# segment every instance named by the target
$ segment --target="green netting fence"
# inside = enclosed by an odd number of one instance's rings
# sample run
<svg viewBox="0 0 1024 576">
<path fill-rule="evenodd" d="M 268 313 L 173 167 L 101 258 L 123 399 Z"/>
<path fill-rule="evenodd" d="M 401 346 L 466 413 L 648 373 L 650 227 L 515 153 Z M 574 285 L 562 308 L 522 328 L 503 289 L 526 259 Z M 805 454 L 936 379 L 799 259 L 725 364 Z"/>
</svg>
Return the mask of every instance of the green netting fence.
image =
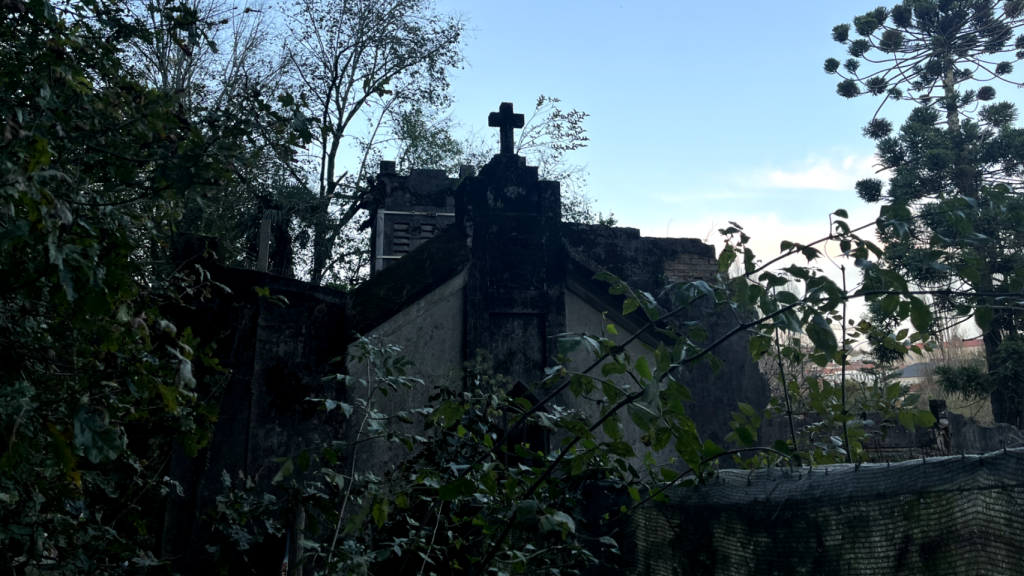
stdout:
<svg viewBox="0 0 1024 576">
<path fill-rule="evenodd" d="M 691 575 L 752 576 L 781 575 L 929 575 L 1024 574 L 1024 450 L 1011 450 L 982 455 L 922 459 L 890 465 L 832 466 L 791 471 L 776 469 L 752 471 L 725 470 L 705 486 L 669 490 L 670 501 L 636 511 L 619 525 L 623 565 L 613 571 L 639 575 L 662 576 Z M 597 568 L 596 572 L 608 572 L 611 566 Z"/>
</svg>

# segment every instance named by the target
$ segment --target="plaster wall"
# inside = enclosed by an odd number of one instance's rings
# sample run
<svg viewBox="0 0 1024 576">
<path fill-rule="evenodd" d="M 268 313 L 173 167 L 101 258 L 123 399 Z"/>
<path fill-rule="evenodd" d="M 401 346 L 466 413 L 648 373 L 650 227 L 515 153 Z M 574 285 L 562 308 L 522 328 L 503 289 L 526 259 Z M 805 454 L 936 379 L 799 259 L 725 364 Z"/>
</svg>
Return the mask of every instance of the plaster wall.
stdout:
<svg viewBox="0 0 1024 576">
<path fill-rule="evenodd" d="M 426 296 L 369 332 L 366 336 L 401 348 L 403 357 L 415 363 L 408 375 L 422 379 L 424 383 L 411 389 L 392 392 L 387 396 L 375 395 L 378 411 L 388 415 L 425 406 L 428 398 L 438 386 L 461 386 L 461 374 L 464 321 L 464 290 L 467 274 L 463 271 Z M 398 443 L 379 440 L 361 444 L 356 453 L 356 469 L 378 473 L 408 457 L 407 449 Z M 350 359 L 347 364 L 348 374 L 357 379 L 367 379 L 367 365 Z M 422 417 L 416 415 L 414 424 L 402 424 L 395 420 L 389 421 L 393 428 L 402 427 L 405 432 L 419 434 L 423 431 Z M 366 395 L 366 388 L 354 384 L 347 391 L 349 402 Z M 359 424 L 359 420 L 354 414 L 349 431 L 350 441 L 355 440 L 355 429 Z M 358 352 L 357 344 L 349 347 L 350 356 Z"/>
<path fill-rule="evenodd" d="M 605 327 L 612 321 L 602 316 L 602 311 L 590 305 L 571 290 L 565 290 L 566 323 L 567 332 L 599 335 L 603 332 L 617 343 L 622 343 L 633 335 L 620 326 L 616 325 L 617 336 L 608 334 Z M 602 403 L 581 396 L 577 397 L 567 389 L 558 400 L 558 404 L 566 408 L 578 410 L 595 419 L 600 416 Z M 620 420 L 623 426 L 623 441 L 633 446 L 638 458 L 632 462 L 636 468 L 648 448 L 639 442 L 643 432 L 632 422 L 625 409 L 620 412 Z M 570 354 L 572 370 L 582 371 L 594 361 L 592 353 L 581 348 Z M 626 347 L 627 352 L 633 361 L 642 356 L 646 357 L 649 365 L 654 366 L 654 355 L 637 339 Z M 629 385 L 636 391 L 636 385 L 628 375 L 613 375 L 610 379 L 620 385 Z M 656 456 L 660 462 L 667 463 L 674 455 L 674 451 L 669 448 Z M 601 366 L 595 368 L 589 373 L 595 377 L 601 377 Z M 554 439 L 552 449 L 560 447 L 561 436 Z M 587 396 L 594 398 L 604 398 L 599 390 Z M 601 431 L 599 437 L 607 439 Z"/>
</svg>

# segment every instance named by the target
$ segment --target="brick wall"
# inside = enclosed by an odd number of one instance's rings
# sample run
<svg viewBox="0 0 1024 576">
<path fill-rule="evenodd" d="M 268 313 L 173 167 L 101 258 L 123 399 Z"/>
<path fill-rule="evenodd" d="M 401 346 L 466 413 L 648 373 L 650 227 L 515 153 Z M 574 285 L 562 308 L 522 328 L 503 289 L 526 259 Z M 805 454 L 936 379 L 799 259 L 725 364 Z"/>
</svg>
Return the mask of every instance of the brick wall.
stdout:
<svg viewBox="0 0 1024 576">
<path fill-rule="evenodd" d="M 678 282 L 711 279 L 718 271 L 718 263 L 716 259 L 697 255 L 684 253 L 671 260 L 664 262 L 664 274 L 670 282 Z"/>
</svg>

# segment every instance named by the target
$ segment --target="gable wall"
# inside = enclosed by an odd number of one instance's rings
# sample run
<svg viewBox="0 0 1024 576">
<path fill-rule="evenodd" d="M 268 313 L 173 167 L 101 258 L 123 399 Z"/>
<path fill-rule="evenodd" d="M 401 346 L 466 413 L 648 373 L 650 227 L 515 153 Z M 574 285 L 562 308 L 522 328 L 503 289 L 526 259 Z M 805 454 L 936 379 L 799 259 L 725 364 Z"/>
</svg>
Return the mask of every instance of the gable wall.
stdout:
<svg viewBox="0 0 1024 576">
<path fill-rule="evenodd" d="M 601 335 L 606 325 L 614 322 L 602 316 L 602 311 L 592 306 L 569 288 L 565 293 L 566 324 L 568 333 L 584 333 L 592 335 Z M 639 462 L 647 448 L 640 443 L 642 432 L 630 419 L 625 409 L 619 412 L 624 434 L 623 441 L 633 446 L 638 457 L 632 464 L 639 469 Z M 556 403 L 567 408 L 578 410 L 595 419 L 600 416 L 601 406 L 595 402 L 582 397 L 577 397 L 567 389 Z M 580 348 L 569 355 L 573 362 L 569 366 L 571 370 L 582 371 L 593 362 L 594 358 L 591 352 Z M 654 355 L 646 349 L 638 338 L 625 348 L 633 361 L 642 356 L 646 357 L 649 365 L 654 366 Z M 617 335 L 606 334 L 615 342 L 622 343 L 633 335 L 620 325 L 616 324 Z M 631 385 L 636 391 L 636 385 L 628 375 L 614 375 L 610 378 L 619 385 Z M 659 460 L 666 461 L 675 454 L 671 449 L 661 452 Z M 597 377 L 601 377 L 601 368 L 597 367 L 588 374 Z M 604 397 L 599 390 L 587 396 L 595 398 Z M 561 436 L 552 443 L 552 449 L 560 447 Z M 603 439 L 607 439 L 602 432 L 598 436 Z"/>
<path fill-rule="evenodd" d="M 435 290 L 369 332 L 366 336 L 400 347 L 405 358 L 415 363 L 408 373 L 425 381 L 423 386 L 391 393 L 386 397 L 377 396 L 378 410 L 388 415 L 425 406 L 436 385 L 461 387 L 460 372 L 462 362 L 464 299 L 467 272 L 463 271 Z M 363 444 L 357 455 L 357 469 L 378 472 L 384 470 L 387 465 L 396 463 L 408 456 L 407 450 L 400 444 L 376 441 Z M 349 360 L 347 366 L 348 374 L 355 378 L 367 379 L 367 365 Z M 422 433 L 422 417 L 416 416 L 416 423 L 405 425 L 392 421 L 397 426 L 404 426 L 408 433 Z M 358 397 L 365 397 L 365 388 L 353 386 L 348 389 L 349 403 Z M 355 440 L 354 430 L 349 430 L 350 441 Z M 349 350 L 350 355 L 358 351 L 354 344 Z M 352 428 L 360 423 L 354 420 Z"/>
</svg>

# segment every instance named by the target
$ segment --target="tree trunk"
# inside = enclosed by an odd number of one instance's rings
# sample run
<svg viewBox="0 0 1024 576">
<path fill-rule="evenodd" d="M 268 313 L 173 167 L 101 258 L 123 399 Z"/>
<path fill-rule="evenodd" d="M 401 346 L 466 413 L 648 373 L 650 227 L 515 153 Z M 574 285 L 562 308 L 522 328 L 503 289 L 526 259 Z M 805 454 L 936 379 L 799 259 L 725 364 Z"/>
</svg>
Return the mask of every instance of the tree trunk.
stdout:
<svg viewBox="0 0 1024 576">
<path fill-rule="evenodd" d="M 296 503 L 294 510 L 294 516 L 292 519 L 292 528 L 288 535 L 290 540 L 288 544 L 289 555 L 288 560 L 288 572 L 287 576 L 303 576 L 303 564 L 302 566 L 304 533 L 306 521 L 306 514 L 304 508 L 301 503 Z"/>
<path fill-rule="evenodd" d="M 956 95 L 956 87 L 954 74 L 955 70 L 952 60 L 947 59 L 946 71 L 943 80 L 943 87 L 946 100 L 945 106 L 947 117 L 948 128 L 955 132 L 959 132 L 959 123 L 958 104 L 955 99 Z"/>
<path fill-rule="evenodd" d="M 1019 400 L 1015 395 L 1009 393 L 997 385 L 992 391 L 990 397 L 994 421 L 998 423 L 1011 424 L 1019 428 L 1024 427 L 1024 411 Z M 986 360 L 989 374 L 996 372 L 999 368 L 996 352 L 1003 341 L 1002 326 L 1006 319 L 1004 311 L 997 311 L 988 330 L 983 334 L 983 340 L 985 347 Z"/>
<path fill-rule="evenodd" d="M 317 214 L 314 219 L 313 262 L 311 274 L 311 283 L 318 286 L 323 283 L 326 273 L 326 266 L 330 257 L 331 249 L 328 241 L 330 236 L 328 232 L 329 220 L 329 215 L 326 202 L 321 206 L 317 206 Z"/>
</svg>

